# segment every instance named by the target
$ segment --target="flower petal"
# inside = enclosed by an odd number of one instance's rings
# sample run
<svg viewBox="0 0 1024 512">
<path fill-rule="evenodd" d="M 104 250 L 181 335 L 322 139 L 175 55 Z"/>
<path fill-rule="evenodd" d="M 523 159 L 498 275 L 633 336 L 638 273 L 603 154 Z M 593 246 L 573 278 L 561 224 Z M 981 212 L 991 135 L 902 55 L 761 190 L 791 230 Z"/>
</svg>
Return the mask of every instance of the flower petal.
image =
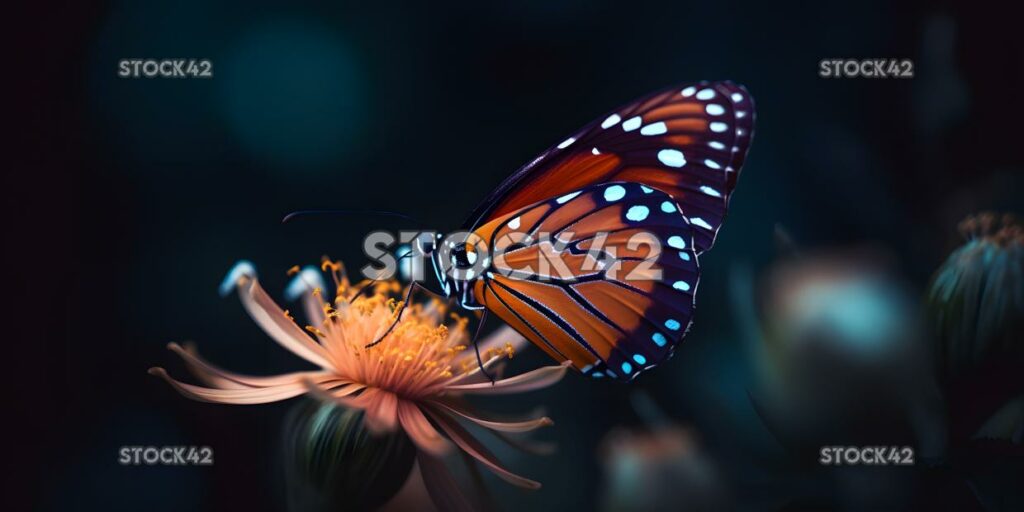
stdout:
<svg viewBox="0 0 1024 512">
<path fill-rule="evenodd" d="M 477 417 L 457 408 L 439 401 L 430 401 L 432 405 L 441 407 L 466 419 L 489 429 L 504 432 L 525 432 L 534 430 L 541 427 L 553 425 L 553 421 L 547 417 L 542 417 L 530 420 L 513 422 L 503 422 L 487 420 Z"/>
<path fill-rule="evenodd" d="M 364 422 L 367 428 L 374 432 L 389 432 L 395 430 L 398 424 L 398 418 L 397 414 L 398 402 L 397 396 L 390 392 L 381 390 L 377 388 L 367 388 L 359 383 L 359 389 L 346 389 L 341 393 L 334 392 L 325 389 L 308 379 L 303 379 L 303 383 L 313 396 L 329 402 L 334 402 L 349 408 L 365 411 Z M 360 390 L 364 390 L 361 394 L 354 396 L 348 396 Z"/>
<path fill-rule="evenodd" d="M 557 451 L 557 444 L 550 442 L 545 442 L 528 439 L 515 438 L 507 434 L 497 431 L 491 433 L 500 440 L 513 448 L 526 453 L 539 456 L 549 456 L 553 454 Z"/>
<path fill-rule="evenodd" d="M 372 430 L 380 432 L 389 432 L 395 430 L 398 424 L 398 398 L 394 393 L 374 388 L 368 390 L 363 394 L 368 394 L 372 393 L 374 395 L 368 408 L 366 420 L 368 427 Z"/>
<path fill-rule="evenodd" d="M 435 506 L 439 511 L 472 512 L 473 508 L 468 500 L 462 492 L 458 484 L 447 468 L 442 460 L 424 452 L 418 452 L 417 458 L 425 486 Z"/>
<path fill-rule="evenodd" d="M 245 309 L 267 334 L 280 344 L 295 354 L 324 369 L 334 371 L 334 366 L 329 362 L 330 358 L 325 349 L 311 339 L 303 329 L 286 317 L 284 312 L 269 296 L 262 288 L 256 279 L 244 279 L 238 283 L 239 295 Z"/>
<path fill-rule="evenodd" d="M 244 279 L 255 279 L 257 275 L 254 264 L 247 260 L 239 260 L 229 271 L 219 286 L 219 293 L 222 297 L 226 296 Z"/>
<path fill-rule="evenodd" d="M 493 383 L 489 382 L 455 385 L 446 386 L 446 390 L 450 392 L 456 392 L 480 394 L 506 394 L 530 391 L 547 387 L 559 381 L 565 374 L 570 363 L 567 361 L 558 366 L 548 366 L 540 368 L 506 379 L 498 380 Z"/>
<path fill-rule="evenodd" d="M 290 281 L 285 290 L 284 295 L 286 301 L 301 300 L 307 321 L 312 325 L 316 326 L 321 324 L 325 318 L 322 304 L 319 298 L 312 293 L 316 289 L 326 290 L 326 284 L 320 269 L 315 266 L 307 265 Z"/>
<path fill-rule="evenodd" d="M 163 368 L 155 367 L 149 370 L 150 374 L 163 378 L 180 393 L 192 399 L 208 402 L 230 404 L 254 404 L 274 402 L 291 398 L 306 393 L 304 382 L 314 382 L 314 380 L 307 378 L 290 383 L 275 386 L 240 389 L 222 389 L 208 388 L 184 383 L 171 378 Z M 326 374 L 315 379 L 321 383 L 328 384 L 344 384 L 345 382 L 332 375 Z"/>
<path fill-rule="evenodd" d="M 365 393 L 352 397 L 351 395 L 359 391 L 366 389 L 365 385 L 358 383 L 349 383 L 345 386 L 339 387 L 335 389 L 324 388 L 313 380 L 304 377 L 301 381 L 307 391 L 314 397 L 327 402 L 335 402 L 348 408 L 365 409 L 369 403 L 368 398 L 362 398 Z"/>
<path fill-rule="evenodd" d="M 244 389 L 257 387 L 269 387 L 300 382 L 305 377 L 315 379 L 319 377 L 326 377 L 333 374 L 323 371 L 314 371 L 296 372 L 280 375 L 263 377 L 251 376 L 230 372 L 217 367 L 202 359 L 194 347 L 190 346 L 184 348 L 173 342 L 168 344 L 168 348 L 183 358 L 191 371 L 200 379 L 209 385 L 219 389 Z"/>
<path fill-rule="evenodd" d="M 490 468 L 497 476 L 510 483 L 524 488 L 536 490 L 542 487 L 540 483 L 515 474 L 505 469 L 493 454 L 452 418 L 440 411 L 431 407 L 426 407 L 425 410 L 429 415 L 444 431 L 453 442 L 463 450 Z"/>
<path fill-rule="evenodd" d="M 422 411 L 415 403 L 405 400 L 400 400 L 398 404 L 398 417 L 403 429 L 418 448 L 434 455 L 441 455 L 445 453 L 451 448 L 451 444 L 432 426 Z"/>
</svg>

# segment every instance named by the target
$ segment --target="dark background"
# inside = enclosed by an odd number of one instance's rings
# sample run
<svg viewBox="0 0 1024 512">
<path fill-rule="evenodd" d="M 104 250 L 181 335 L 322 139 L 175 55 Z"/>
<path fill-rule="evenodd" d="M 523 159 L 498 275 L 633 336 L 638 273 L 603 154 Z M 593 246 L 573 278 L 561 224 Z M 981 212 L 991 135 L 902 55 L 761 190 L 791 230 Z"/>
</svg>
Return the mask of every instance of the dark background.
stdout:
<svg viewBox="0 0 1024 512">
<path fill-rule="evenodd" d="M 498 6 L 475 3 L 368 2 L 102 3 L 59 2 L 33 12 L 18 27 L 26 36 L 14 44 L 12 165 L 4 172 L 9 298 L 17 304 L 8 332 L 8 393 L 16 407 L 4 421 L 11 428 L 7 500 L 45 510 L 273 510 L 283 508 L 278 442 L 287 404 L 235 407 L 194 403 L 145 372 L 157 364 L 180 376 L 183 368 L 164 347 L 168 341 L 195 340 L 209 360 L 240 372 L 267 373 L 300 368 L 301 364 L 262 335 L 234 298 L 220 299 L 215 288 L 229 267 L 240 258 L 254 261 L 269 292 L 280 297 L 287 268 L 329 255 L 360 267 L 362 237 L 369 229 L 402 227 L 402 223 L 376 218 L 317 219 L 281 226 L 284 213 L 305 207 L 403 210 L 441 229 L 452 229 L 507 174 L 594 117 L 632 98 L 672 83 L 727 78 L 747 85 L 758 104 L 755 140 L 718 244 L 706 259 L 695 327 L 672 361 L 629 386 L 589 382 L 574 374 L 549 391 L 498 402 L 494 407 L 516 412 L 543 403 L 557 425 L 539 436 L 560 443 L 560 453 L 547 459 L 498 451 L 514 470 L 545 483 L 541 492 L 523 493 L 490 479 L 506 510 L 601 508 L 603 472 L 598 444 L 610 427 L 641 424 L 628 398 L 642 388 L 675 422 L 692 427 L 736 506 L 749 509 L 858 507 L 823 469 L 801 472 L 760 421 L 746 394 L 758 387 L 728 293 L 737 267 L 759 271 L 775 259 L 774 227 L 780 223 L 806 248 L 880 247 L 913 294 L 921 294 L 931 274 L 957 242 L 954 226 L 964 215 L 980 209 L 1020 210 L 1024 50 L 1014 16 L 974 5 L 851 2 L 844 6 L 770 2 L 595 2 L 534 0 Z M 116 447 L 135 444 L 205 444 L 216 450 L 213 468 L 135 468 L 116 465 Z M 914 79 L 821 79 L 818 60 L 832 57 L 910 57 L 916 64 Z M 115 72 L 119 58 L 211 58 L 213 79 L 120 79 Z M 957 485 L 938 484 L 931 475 L 916 474 L 895 484 L 893 503 L 903 506 Z M 895 433 L 889 444 L 915 442 Z M 519 369 L 544 361 L 526 356 Z"/>
</svg>

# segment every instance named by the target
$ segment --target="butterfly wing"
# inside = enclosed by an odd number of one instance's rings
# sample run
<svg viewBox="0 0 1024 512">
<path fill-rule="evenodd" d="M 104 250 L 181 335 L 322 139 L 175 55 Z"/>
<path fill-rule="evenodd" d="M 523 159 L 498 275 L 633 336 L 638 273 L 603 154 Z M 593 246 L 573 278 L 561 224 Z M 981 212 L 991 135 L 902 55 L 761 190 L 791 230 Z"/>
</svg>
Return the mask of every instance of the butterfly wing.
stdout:
<svg viewBox="0 0 1024 512">
<path fill-rule="evenodd" d="M 556 360 L 570 360 L 577 369 L 593 376 L 627 380 L 667 359 L 690 326 L 699 276 L 697 257 L 693 245 L 694 229 L 671 195 L 638 183 L 616 182 L 589 187 L 509 212 L 483 225 L 474 232 L 494 251 L 489 270 L 474 282 L 475 298 Z"/>
<path fill-rule="evenodd" d="M 474 211 L 465 227 L 471 230 L 491 220 L 535 203 L 593 185 L 616 181 L 640 183 L 671 195 L 681 206 L 693 225 L 696 250 L 699 254 L 711 247 L 726 213 L 729 199 L 734 188 L 751 141 L 754 118 L 753 100 L 744 87 L 730 82 L 701 82 L 667 89 L 636 100 L 589 124 L 558 145 L 552 147 L 508 178 Z"/>
</svg>

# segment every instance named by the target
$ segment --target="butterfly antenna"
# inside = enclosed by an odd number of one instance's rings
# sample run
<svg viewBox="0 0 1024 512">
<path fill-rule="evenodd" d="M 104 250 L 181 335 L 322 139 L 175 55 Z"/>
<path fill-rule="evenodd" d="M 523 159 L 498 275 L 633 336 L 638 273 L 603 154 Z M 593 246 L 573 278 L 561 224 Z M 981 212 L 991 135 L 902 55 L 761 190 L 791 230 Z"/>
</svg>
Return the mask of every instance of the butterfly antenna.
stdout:
<svg viewBox="0 0 1024 512">
<path fill-rule="evenodd" d="M 427 229 L 425 223 L 418 219 L 409 215 L 403 213 L 385 210 L 374 210 L 341 209 L 337 210 L 300 210 L 289 213 L 282 219 L 282 225 L 300 217 L 319 216 L 334 216 L 357 215 L 368 215 L 387 216 L 399 218 L 414 222 L 418 228 Z"/>
</svg>

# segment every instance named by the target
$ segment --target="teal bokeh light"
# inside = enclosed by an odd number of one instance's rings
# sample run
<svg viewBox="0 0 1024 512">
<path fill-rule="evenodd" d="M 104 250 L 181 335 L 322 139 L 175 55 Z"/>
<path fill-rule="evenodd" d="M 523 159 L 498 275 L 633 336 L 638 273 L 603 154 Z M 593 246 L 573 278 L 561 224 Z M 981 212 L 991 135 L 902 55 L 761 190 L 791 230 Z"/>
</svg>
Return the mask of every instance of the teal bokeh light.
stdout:
<svg viewBox="0 0 1024 512">
<path fill-rule="evenodd" d="M 353 150 L 365 124 L 365 88 L 356 61 L 339 35 L 316 22 L 290 20 L 271 22 L 255 25 L 246 30 L 230 45 L 217 69 L 220 103 L 227 126 L 241 148 L 253 159 L 273 167 L 320 169 L 336 165 Z"/>
</svg>

